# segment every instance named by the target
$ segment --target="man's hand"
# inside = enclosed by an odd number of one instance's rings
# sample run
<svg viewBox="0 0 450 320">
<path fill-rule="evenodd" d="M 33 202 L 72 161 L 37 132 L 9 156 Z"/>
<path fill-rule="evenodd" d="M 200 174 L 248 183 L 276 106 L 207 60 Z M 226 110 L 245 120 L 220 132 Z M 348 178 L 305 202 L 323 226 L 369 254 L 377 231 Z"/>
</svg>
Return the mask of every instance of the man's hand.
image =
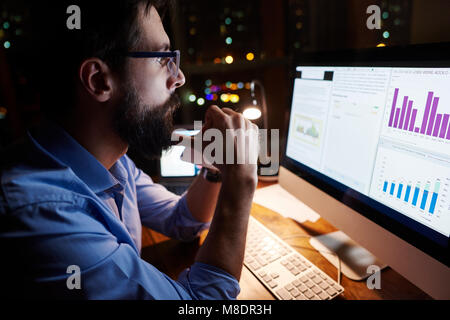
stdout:
<svg viewBox="0 0 450 320">
<path fill-rule="evenodd" d="M 202 130 L 203 135 L 210 129 L 216 129 L 222 133 L 223 143 L 222 149 L 224 157 L 223 162 L 212 162 L 212 164 L 220 170 L 222 175 L 222 184 L 215 212 L 207 238 L 197 254 L 196 261 L 206 263 L 222 269 L 229 273 L 239 280 L 242 269 L 249 215 L 252 201 L 257 182 L 258 131 L 256 126 L 239 114 L 227 108 L 221 110 L 216 106 L 211 106 L 206 113 L 205 125 Z M 202 146 L 203 152 L 208 143 L 196 144 Z"/>
<path fill-rule="evenodd" d="M 223 163 L 215 163 L 208 158 L 209 162 L 220 170 L 224 177 L 228 173 L 238 174 L 243 179 L 249 179 L 256 182 L 257 176 L 258 135 L 258 127 L 247 119 L 241 114 L 227 108 L 220 109 L 213 104 L 207 111 L 205 117 L 205 124 L 202 130 L 203 136 L 209 129 L 217 129 L 222 133 L 223 139 L 223 145 L 222 149 L 223 155 Z M 208 143 L 203 143 L 204 147 Z M 231 157 L 228 156 L 231 152 Z"/>
<path fill-rule="evenodd" d="M 205 117 L 205 123 L 200 133 L 194 136 L 179 136 L 174 131 L 173 138 L 175 143 L 180 143 L 187 148 L 182 155 L 182 160 L 204 166 L 213 170 L 219 169 L 224 176 L 230 170 L 239 170 L 242 178 L 247 178 L 256 179 L 256 167 L 258 155 L 258 127 L 245 118 L 242 114 L 235 112 L 228 108 L 219 109 L 217 106 L 213 105 L 207 110 Z M 205 150 L 210 149 L 213 143 L 215 148 L 214 156 Z M 221 138 L 217 140 L 216 134 L 221 134 Z"/>
</svg>

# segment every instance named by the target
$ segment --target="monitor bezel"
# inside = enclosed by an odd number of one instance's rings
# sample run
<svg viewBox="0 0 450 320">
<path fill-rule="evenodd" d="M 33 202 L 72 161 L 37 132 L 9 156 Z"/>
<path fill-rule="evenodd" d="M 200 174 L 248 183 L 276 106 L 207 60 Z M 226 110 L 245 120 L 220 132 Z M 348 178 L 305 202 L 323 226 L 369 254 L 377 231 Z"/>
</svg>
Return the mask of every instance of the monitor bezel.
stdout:
<svg viewBox="0 0 450 320">
<path fill-rule="evenodd" d="M 439 236 L 439 233 L 359 192 L 317 171 L 286 156 L 292 99 L 291 99 L 288 113 L 285 119 L 284 150 L 281 165 L 298 176 L 390 232 L 396 235 L 437 260 L 449 267 L 449 246 L 450 242 L 448 236 L 445 244 L 445 236 L 441 235 L 443 243 L 439 244 L 422 233 Z M 301 66 L 386 67 L 450 67 L 450 43 L 375 48 L 371 49 L 351 50 L 303 54 L 299 59 L 293 60 L 291 68 L 292 72 L 290 76 L 290 96 L 292 97 L 296 75 L 296 67 Z M 414 229 L 400 222 L 401 220 L 415 227 Z M 419 233 L 418 229 L 424 231 Z"/>
</svg>

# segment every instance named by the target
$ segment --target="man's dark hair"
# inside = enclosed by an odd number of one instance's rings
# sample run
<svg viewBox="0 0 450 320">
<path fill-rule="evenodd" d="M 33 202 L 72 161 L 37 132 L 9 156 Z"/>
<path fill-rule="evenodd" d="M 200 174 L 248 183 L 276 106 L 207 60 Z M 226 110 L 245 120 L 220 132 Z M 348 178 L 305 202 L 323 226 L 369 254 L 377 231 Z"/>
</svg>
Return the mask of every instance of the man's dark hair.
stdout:
<svg viewBox="0 0 450 320">
<path fill-rule="evenodd" d="M 56 118 L 67 114 L 76 102 L 76 77 L 78 68 L 83 60 L 90 57 L 96 57 L 104 61 L 115 72 L 122 73 L 126 58 L 122 54 L 128 51 L 139 49 L 140 39 L 140 30 L 138 22 L 139 8 L 144 8 L 147 15 L 151 7 L 155 7 L 163 18 L 171 4 L 170 0 L 49 0 L 45 1 L 35 1 L 36 8 L 33 13 L 36 34 L 35 39 L 37 52 L 33 53 L 34 58 L 38 57 L 38 77 L 41 87 L 41 108 L 48 117 Z M 72 5 L 77 5 L 81 10 L 81 30 L 68 30 L 66 23 L 71 14 L 67 14 L 67 8 Z"/>
</svg>

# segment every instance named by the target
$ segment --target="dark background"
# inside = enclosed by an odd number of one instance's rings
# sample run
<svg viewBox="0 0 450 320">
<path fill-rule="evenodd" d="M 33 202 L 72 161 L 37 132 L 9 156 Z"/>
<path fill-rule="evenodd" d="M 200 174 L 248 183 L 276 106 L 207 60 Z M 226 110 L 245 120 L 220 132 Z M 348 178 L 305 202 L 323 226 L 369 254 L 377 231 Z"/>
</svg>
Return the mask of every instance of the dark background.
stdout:
<svg viewBox="0 0 450 320">
<path fill-rule="evenodd" d="M 380 45 L 392 46 L 450 41 L 450 1 L 446 0 L 217 0 L 176 0 L 176 6 L 163 21 L 174 48 L 181 50 L 181 67 L 186 77 L 186 85 L 178 90 L 184 106 L 176 116 L 176 125 L 192 124 L 194 120 L 202 120 L 207 106 L 214 104 L 239 110 L 250 103 L 249 81 L 259 79 L 264 85 L 267 95 L 269 127 L 283 130 L 284 120 L 290 105 L 290 78 L 294 63 L 300 63 L 302 54 L 349 49 L 373 48 Z M 40 62 L 33 53 L 32 38 L 36 36 L 31 25 L 30 9 L 25 0 L 2 0 L 0 4 L 0 148 L 6 146 L 24 133 L 27 128 L 39 122 L 41 118 L 38 85 L 33 82 L 32 67 Z M 366 26 L 367 17 L 366 8 L 374 3 L 382 8 L 382 26 L 380 30 L 369 30 Z M 151 174 L 155 169 L 154 164 L 134 156 L 136 163 Z M 220 99 L 223 94 L 233 94 L 240 97 L 237 103 Z M 234 59 L 230 65 L 224 60 L 228 55 Z M 249 52 L 255 57 L 250 62 L 247 58 Z"/>
</svg>

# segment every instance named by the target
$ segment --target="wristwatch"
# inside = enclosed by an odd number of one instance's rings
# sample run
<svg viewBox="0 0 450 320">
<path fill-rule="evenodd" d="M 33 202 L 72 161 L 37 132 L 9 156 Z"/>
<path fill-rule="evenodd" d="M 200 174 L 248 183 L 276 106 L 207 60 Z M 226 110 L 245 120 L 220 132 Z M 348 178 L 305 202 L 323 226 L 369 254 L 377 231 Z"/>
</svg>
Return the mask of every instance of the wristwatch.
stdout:
<svg viewBox="0 0 450 320">
<path fill-rule="evenodd" d="M 214 183 L 218 183 L 221 182 L 221 175 L 220 171 L 212 171 L 205 167 L 202 167 L 200 174 L 203 178 L 210 182 Z"/>
</svg>

